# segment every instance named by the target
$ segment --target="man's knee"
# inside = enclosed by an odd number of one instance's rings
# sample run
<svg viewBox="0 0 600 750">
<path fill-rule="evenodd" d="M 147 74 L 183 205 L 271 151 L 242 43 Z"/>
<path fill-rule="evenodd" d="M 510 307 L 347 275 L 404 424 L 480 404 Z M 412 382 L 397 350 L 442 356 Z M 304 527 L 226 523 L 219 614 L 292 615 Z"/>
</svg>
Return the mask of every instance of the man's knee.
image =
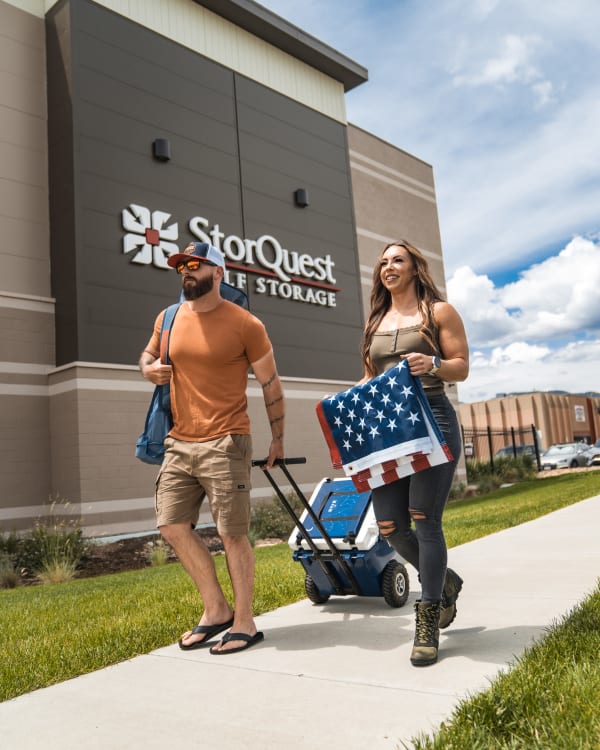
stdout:
<svg viewBox="0 0 600 750">
<path fill-rule="evenodd" d="M 165 524 L 158 527 L 158 529 L 163 539 L 172 546 L 174 546 L 185 536 L 193 532 L 193 528 L 188 524 Z"/>
<path fill-rule="evenodd" d="M 221 539 L 226 552 L 229 549 L 233 549 L 242 548 L 247 546 L 251 546 L 247 534 L 234 534 L 221 532 L 219 535 Z"/>
<path fill-rule="evenodd" d="M 426 520 L 428 517 L 422 510 L 411 508 L 409 508 L 409 513 L 413 521 Z"/>
</svg>

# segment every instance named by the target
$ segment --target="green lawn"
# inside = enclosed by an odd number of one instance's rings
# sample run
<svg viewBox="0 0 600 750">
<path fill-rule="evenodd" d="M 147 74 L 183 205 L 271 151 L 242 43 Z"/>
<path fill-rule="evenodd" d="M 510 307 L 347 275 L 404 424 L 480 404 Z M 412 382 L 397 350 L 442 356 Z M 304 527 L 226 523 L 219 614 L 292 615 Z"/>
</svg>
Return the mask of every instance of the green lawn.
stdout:
<svg viewBox="0 0 600 750">
<path fill-rule="evenodd" d="M 176 641 L 180 634 L 198 621 L 200 609 L 196 591 L 178 563 L 165 566 L 54 585 L 35 586 L 0 591 L 0 632 L 3 638 L 0 665 L 0 701 L 143 654 Z M 455 546 L 520 523 L 600 493 L 600 471 L 531 480 L 481 497 L 451 502 L 446 512 L 445 527 L 449 546 Z M 551 683 L 560 666 L 570 670 L 567 681 L 574 687 L 564 700 L 546 691 L 548 703 L 559 716 L 566 712 L 565 721 L 584 720 L 586 699 L 600 706 L 596 661 L 599 643 L 588 638 L 591 629 L 599 633 L 600 593 L 585 603 L 581 614 L 575 613 L 558 633 L 556 644 L 538 646 L 543 657 L 535 656 L 535 664 L 526 659 L 505 678 L 523 686 Z M 435 739 L 449 744 L 421 744 L 423 748 L 459 748 L 465 750 L 497 748 L 600 748 L 600 740 L 596 745 L 534 744 L 536 726 L 533 717 L 539 709 L 532 699 L 516 698 L 522 694 L 514 685 L 497 681 L 489 692 L 473 701 L 491 701 L 483 710 L 465 703 L 463 725 L 469 727 L 474 716 L 495 741 L 499 736 L 494 722 L 521 712 L 524 726 L 530 729 L 526 742 L 517 734 L 505 744 L 485 744 L 493 739 Z M 303 568 L 293 561 L 287 544 L 256 549 L 257 569 L 254 606 L 256 615 L 304 598 Z M 228 595 L 230 590 L 223 556 L 216 556 L 218 574 Z M 595 709 L 591 728 L 582 729 L 581 738 L 598 729 Z M 595 657 L 590 664 L 582 655 L 589 648 Z M 539 699 L 545 691 L 531 690 Z M 510 726 L 518 726 L 513 717 Z"/>
<path fill-rule="evenodd" d="M 0 701 L 8 698 L 68 679 L 148 652 L 176 641 L 180 634 L 198 622 L 200 610 L 198 595 L 189 578 L 178 563 L 141 570 L 72 581 L 67 583 L 26 587 L 0 591 L 0 632 L 2 636 L 2 652 L 0 662 Z M 304 598 L 302 566 L 292 561 L 290 547 L 282 545 L 256 548 L 257 570 L 254 603 L 255 615 Z M 231 591 L 224 555 L 215 557 L 218 574 L 226 593 L 231 599 Z"/>
<path fill-rule="evenodd" d="M 600 587 L 593 594 L 547 631 L 544 639 L 525 651 L 510 669 L 503 670 L 486 691 L 461 702 L 435 735 L 415 738 L 412 745 L 417 750 L 598 750 L 600 746 L 600 670 L 597 665 L 600 648 Z"/>
</svg>

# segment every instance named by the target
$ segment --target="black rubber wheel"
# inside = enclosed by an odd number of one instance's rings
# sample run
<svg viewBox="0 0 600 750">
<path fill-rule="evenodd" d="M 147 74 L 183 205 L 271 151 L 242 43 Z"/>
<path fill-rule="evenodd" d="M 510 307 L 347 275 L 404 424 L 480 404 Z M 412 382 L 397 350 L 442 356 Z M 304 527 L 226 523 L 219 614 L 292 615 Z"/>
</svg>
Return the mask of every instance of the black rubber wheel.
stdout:
<svg viewBox="0 0 600 750">
<path fill-rule="evenodd" d="M 577 468 L 578 466 L 578 464 L 576 460 L 572 460 L 570 464 L 570 468 Z"/>
<path fill-rule="evenodd" d="M 409 580 L 408 573 L 404 565 L 397 561 L 392 560 L 386 566 L 383 571 L 381 588 L 383 596 L 387 604 L 392 607 L 402 607 L 406 602 L 409 595 Z"/>
<path fill-rule="evenodd" d="M 308 598 L 315 604 L 323 604 L 327 602 L 329 598 L 329 595 L 323 594 L 320 592 L 313 579 L 309 575 L 305 575 L 305 590 Z"/>
</svg>

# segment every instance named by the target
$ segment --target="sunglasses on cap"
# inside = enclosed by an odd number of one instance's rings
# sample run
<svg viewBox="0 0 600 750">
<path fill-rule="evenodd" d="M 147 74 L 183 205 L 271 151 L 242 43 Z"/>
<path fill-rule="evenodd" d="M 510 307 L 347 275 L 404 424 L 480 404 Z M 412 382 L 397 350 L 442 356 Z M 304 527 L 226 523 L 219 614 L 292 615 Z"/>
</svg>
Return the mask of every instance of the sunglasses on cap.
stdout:
<svg viewBox="0 0 600 750">
<path fill-rule="evenodd" d="M 186 269 L 190 271 L 195 271 L 199 269 L 202 265 L 215 266 L 212 262 L 193 257 L 188 260 L 179 262 L 176 266 L 176 270 L 179 275 Z"/>
</svg>

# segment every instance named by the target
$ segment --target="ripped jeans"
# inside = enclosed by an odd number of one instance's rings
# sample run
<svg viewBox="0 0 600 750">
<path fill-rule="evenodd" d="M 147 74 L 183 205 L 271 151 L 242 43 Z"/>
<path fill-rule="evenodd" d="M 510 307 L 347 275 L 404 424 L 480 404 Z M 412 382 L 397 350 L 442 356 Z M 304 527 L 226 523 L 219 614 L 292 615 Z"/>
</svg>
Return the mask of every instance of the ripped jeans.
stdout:
<svg viewBox="0 0 600 750">
<path fill-rule="evenodd" d="M 442 524 L 442 518 L 453 480 L 456 464 L 462 449 L 459 425 L 454 409 L 445 395 L 435 395 L 428 399 L 437 422 L 454 457 L 454 461 L 430 468 L 387 485 L 372 490 L 372 501 L 381 536 L 407 561 L 418 570 L 422 588 L 422 600 L 436 602 L 441 600 L 447 563 L 447 549 Z M 414 531 L 410 521 L 414 523 Z"/>
</svg>

